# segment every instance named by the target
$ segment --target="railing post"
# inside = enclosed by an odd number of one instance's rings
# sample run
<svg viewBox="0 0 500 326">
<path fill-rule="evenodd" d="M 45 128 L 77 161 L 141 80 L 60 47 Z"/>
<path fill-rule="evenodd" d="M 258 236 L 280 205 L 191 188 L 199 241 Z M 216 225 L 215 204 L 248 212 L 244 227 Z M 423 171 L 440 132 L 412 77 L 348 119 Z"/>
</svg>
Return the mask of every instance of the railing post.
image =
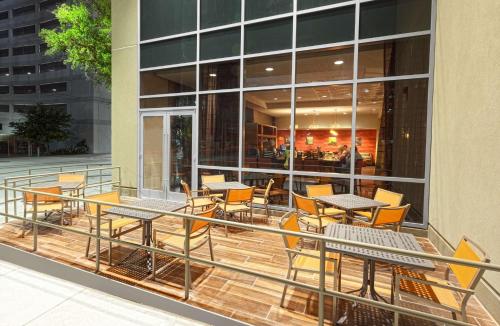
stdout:
<svg viewBox="0 0 500 326">
<path fill-rule="evenodd" d="M 121 184 L 122 180 L 121 173 L 121 167 L 118 167 L 118 181 L 119 193 L 121 196 Z"/>
<path fill-rule="evenodd" d="M 101 195 L 103 191 L 102 184 L 103 180 L 102 179 L 102 165 L 100 165 L 99 172 L 99 176 L 100 190 Z"/>
<path fill-rule="evenodd" d="M 319 287 L 319 291 L 318 296 L 319 294 L 318 309 L 318 324 L 319 326 L 323 326 L 324 324 L 324 303 L 325 281 L 325 241 L 321 240 L 320 243 L 320 270 Z"/>
<path fill-rule="evenodd" d="M 190 256 L 190 238 L 191 220 L 188 218 L 184 217 L 185 221 L 186 221 L 185 226 L 185 238 L 184 245 L 185 267 L 185 300 L 189 300 L 189 295 L 191 284 L 190 262 L 189 258 Z"/>
<path fill-rule="evenodd" d="M 96 262 L 95 273 L 98 273 L 100 268 L 100 246 L 101 226 L 101 205 L 97 203 L 96 218 Z"/>
<path fill-rule="evenodd" d="M 8 185 L 8 181 L 6 178 L 4 181 L 5 190 L 4 188 L 4 196 L 5 208 L 4 206 L 5 214 L 5 222 L 3 223 L 8 223 L 8 216 L 9 212 L 8 207 L 9 203 L 8 202 L 8 191 L 7 187 Z"/>
<path fill-rule="evenodd" d="M 37 251 L 37 241 L 38 231 L 37 216 L 38 212 L 37 201 L 38 194 L 34 194 L 33 203 L 33 213 L 32 217 L 33 227 L 33 251 Z M 60 214 L 64 214 L 63 210 Z M 63 216 L 60 217 L 63 218 Z"/>
<path fill-rule="evenodd" d="M 29 181 L 29 187 L 33 186 L 32 185 L 32 180 L 30 176 Z M 32 174 L 32 169 L 29 169 L 28 171 L 28 175 L 31 176 Z"/>
<path fill-rule="evenodd" d="M 17 196 L 17 192 L 18 191 L 14 190 L 13 195 L 14 212 L 14 215 L 18 216 L 17 215 L 17 199 L 16 201 Z M 15 189 L 17 186 L 17 184 L 15 180 L 13 183 L 13 188 Z"/>
</svg>

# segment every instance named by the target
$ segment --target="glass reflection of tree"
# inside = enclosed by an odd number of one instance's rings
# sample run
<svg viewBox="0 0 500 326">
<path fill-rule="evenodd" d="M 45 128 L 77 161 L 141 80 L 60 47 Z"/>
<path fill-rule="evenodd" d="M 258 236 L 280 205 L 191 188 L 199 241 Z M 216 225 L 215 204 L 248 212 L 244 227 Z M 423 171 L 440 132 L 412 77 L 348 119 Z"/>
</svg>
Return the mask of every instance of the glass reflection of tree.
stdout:
<svg viewBox="0 0 500 326">
<path fill-rule="evenodd" d="M 171 130 L 172 139 L 171 142 L 172 150 L 171 148 L 172 162 L 173 164 L 171 173 L 174 172 L 173 182 L 171 185 L 171 190 L 177 192 L 181 190 L 180 183 L 182 178 L 189 183 L 191 178 L 190 172 L 191 148 L 191 134 L 192 130 L 191 121 L 191 117 L 178 116 L 176 117 L 172 117 Z"/>
</svg>

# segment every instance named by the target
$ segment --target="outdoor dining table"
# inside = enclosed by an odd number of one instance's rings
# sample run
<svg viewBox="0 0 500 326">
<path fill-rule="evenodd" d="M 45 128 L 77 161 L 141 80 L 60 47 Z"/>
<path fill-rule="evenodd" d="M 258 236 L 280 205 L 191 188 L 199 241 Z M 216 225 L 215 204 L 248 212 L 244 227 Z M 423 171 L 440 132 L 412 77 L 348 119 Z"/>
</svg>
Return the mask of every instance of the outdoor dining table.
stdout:
<svg viewBox="0 0 500 326">
<path fill-rule="evenodd" d="M 144 238 L 144 242 L 146 246 L 151 246 L 152 238 L 152 222 L 165 214 L 161 213 L 147 212 L 131 208 L 115 207 L 111 207 L 103 211 L 106 213 L 143 220 Z M 143 208 L 147 208 L 169 212 L 174 212 L 186 207 L 186 203 L 172 201 L 161 199 L 138 199 L 130 202 L 131 205 Z M 148 273 L 152 273 L 152 262 L 151 253 L 147 250 L 147 267 Z M 124 261 L 138 251 L 136 250 L 123 260 Z"/>
<path fill-rule="evenodd" d="M 374 249 L 367 249 L 359 247 L 328 242 L 326 244 L 326 250 L 360 258 L 364 260 L 363 271 L 363 279 L 361 288 L 350 292 L 359 292 L 360 297 L 365 297 L 369 289 L 371 298 L 377 301 L 381 299 L 385 301 L 376 291 L 375 286 L 375 275 L 376 261 L 383 262 L 408 268 L 433 271 L 435 267 L 432 261 L 425 259 L 398 254 L 386 252 Z M 422 248 L 416 239 L 412 234 L 380 229 L 361 227 L 337 223 L 332 223 L 327 226 L 325 230 L 325 236 L 335 239 L 346 240 L 387 247 L 419 252 L 424 252 Z M 346 314 L 338 321 L 338 325 L 344 323 L 347 318 Z"/>
<path fill-rule="evenodd" d="M 230 189 L 246 189 L 250 187 L 242 183 L 238 182 L 230 181 L 232 182 L 220 182 L 208 183 L 202 184 L 211 191 L 226 191 Z"/>
<path fill-rule="evenodd" d="M 335 207 L 346 211 L 347 215 L 352 218 L 354 210 L 361 210 L 376 209 L 374 208 L 389 206 L 389 204 L 377 201 L 367 198 L 351 194 L 341 194 L 337 195 L 319 196 L 313 198 L 321 202 Z"/>
</svg>

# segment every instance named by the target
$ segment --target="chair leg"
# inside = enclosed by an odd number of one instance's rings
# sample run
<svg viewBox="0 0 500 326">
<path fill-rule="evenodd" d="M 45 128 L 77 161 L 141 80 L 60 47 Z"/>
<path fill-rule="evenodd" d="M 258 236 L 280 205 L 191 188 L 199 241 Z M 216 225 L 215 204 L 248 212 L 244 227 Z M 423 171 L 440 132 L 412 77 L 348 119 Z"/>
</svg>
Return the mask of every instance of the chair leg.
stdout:
<svg viewBox="0 0 500 326">
<path fill-rule="evenodd" d="M 87 242 L 86 249 L 86 254 L 85 254 L 88 259 L 89 256 L 90 246 L 91 238 L 89 235 Z M 92 233 L 93 229 L 91 226 L 89 229 L 89 233 Z M 96 255 L 98 255 L 101 253 L 96 252 Z"/>
<path fill-rule="evenodd" d="M 266 209 L 265 207 L 266 211 L 267 219 L 267 223 L 270 224 L 270 212 L 268 204 L 266 204 Z"/>
<path fill-rule="evenodd" d="M 229 226 L 225 225 L 225 236 L 228 237 L 228 227 Z M 225 211 L 224 213 L 224 220 L 226 220 L 227 222 L 228 218 L 227 220 L 227 215 Z"/>
<path fill-rule="evenodd" d="M 399 312 L 395 312 L 394 315 L 394 321 L 393 325 L 395 326 L 399 326 Z M 399 306 L 399 295 L 398 291 L 396 291 L 394 299 L 394 302 L 396 306 Z M 398 284 L 397 286 L 399 286 Z"/>
<path fill-rule="evenodd" d="M 152 271 L 151 278 L 154 282 L 155 279 L 156 269 L 156 254 L 154 251 L 152 254 Z"/>
<path fill-rule="evenodd" d="M 213 248 L 211 237 L 209 232 L 208 238 L 209 248 L 209 249 L 211 261 L 214 261 L 214 257 Z M 214 267 L 216 266 L 211 266 Z"/>
<path fill-rule="evenodd" d="M 285 284 L 284 287 L 281 300 L 280 306 L 283 307 L 284 307 L 284 302 L 288 286 L 288 284 Z M 288 280 L 290 277 L 291 272 L 291 268 L 289 267 L 286 278 Z"/>
<path fill-rule="evenodd" d="M 463 322 L 467 322 L 467 317 L 466 306 L 467 305 L 463 304 L 462 303 L 461 316 Z"/>
</svg>

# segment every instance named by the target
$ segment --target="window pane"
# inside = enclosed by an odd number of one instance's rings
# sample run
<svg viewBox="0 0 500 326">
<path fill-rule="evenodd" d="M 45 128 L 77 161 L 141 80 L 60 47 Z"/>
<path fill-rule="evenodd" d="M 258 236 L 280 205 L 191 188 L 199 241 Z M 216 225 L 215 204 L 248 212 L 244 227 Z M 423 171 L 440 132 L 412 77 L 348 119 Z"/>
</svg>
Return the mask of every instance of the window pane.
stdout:
<svg viewBox="0 0 500 326">
<path fill-rule="evenodd" d="M 291 84 L 291 72 L 292 68 L 291 64 L 291 54 L 269 56 L 245 59 L 244 76 L 244 86 L 247 87 L 264 86 L 286 84 Z"/>
<path fill-rule="evenodd" d="M 318 185 L 331 184 L 334 194 L 344 194 L 349 193 L 350 189 L 350 180 L 342 178 L 318 177 L 294 175 L 293 182 L 293 186 L 294 192 L 307 197 L 307 185 Z"/>
<path fill-rule="evenodd" d="M 250 26 L 245 27 L 245 54 L 273 51 L 286 49 L 290 49 L 292 46 L 292 19 L 283 19 L 280 20 L 249 25 Z"/>
<path fill-rule="evenodd" d="M 358 87 L 357 128 L 356 138 L 359 143 L 358 147 L 365 163 L 360 173 L 367 175 L 373 175 L 403 177 L 424 178 L 425 164 L 427 101 L 428 83 L 427 79 L 416 79 L 385 82 L 369 83 L 361 83 Z M 376 141 L 372 141 L 368 134 L 369 132 L 377 135 Z"/>
<path fill-rule="evenodd" d="M 163 170 L 163 117 L 144 117 L 143 130 L 143 189 L 162 190 Z"/>
<path fill-rule="evenodd" d="M 192 92 L 196 90 L 196 66 L 185 67 L 141 72 L 141 95 L 149 95 L 173 93 L 186 92 Z"/>
<path fill-rule="evenodd" d="M 293 8 L 293 0 L 252 0 L 245 2 L 245 20 L 250 20 L 268 16 L 271 16 L 284 13 L 291 12 Z"/>
<path fill-rule="evenodd" d="M 36 86 L 34 85 L 30 85 L 28 86 L 13 86 L 14 94 L 32 94 L 36 93 Z"/>
<path fill-rule="evenodd" d="M 352 107 L 352 85 L 338 85 L 302 88 L 296 89 L 295 141 L 295 170 L 334 173 L 350 173 L 350 161 L 349 149 L 351 145 Z"/>
<path fill-rule="evenodd" d="M 241 18 L 241 0 L 201 0 L 201 28 L 206 28 L 240 22 Z"/>
<path fill-rule="evenodd" d="M 242 176 L 243 180 L 242 179 L 243 183 L 249 186 L 254 186 L 264 192 L 271 178 L 274 182 L 269 195 L 269 204 L 271 205 L 288 206 L 289 198 L 289 176 L 282 174 L 277 174 L 254 172 L 243 172 Z"/>
<path fill-rule="evenodd" d="M 402 205 L 411 204 L 410 210 L 405 220 L 406 222 L 423 223 L 424 208 L 424 184 L 416 183 L 393 182 L 387 181 L 363 180 L 355 180 L 355 185 L 354 189 L 355 193 L 368 198 L 374 198 L 377 190 L 379 188 L 399 193 L 404 195 L 403 198 Z"/>
<path fill-rule="evenodd" d="M 193 94 L 193 96 L 184 96 L 162 97 L 158 98 L 140 99 L 140 108 L 143 109 L 166 108 L 173 107 L 181 107 L 196 106 L 196 98 Z"/>
<path fill-rule="evenodd" d="M 382 0 L 361 4 L 360 15 L 360 38 L 366 38 L 420 31 L 430 29 L 431 17 L 431 0 Z"/>
<path fill-rule="evenodd" d="M 64 62 L 60 61 L 58 62 L 54 62 L 42 64 L 41 63 L 39 67 L 40 73 L 43 73 L 56 71 L 63 70 L 67 69 L 66 63 L 65 65 Z"/>
<path fill-rule="evenodd" d="M 10 87 L 6 85 L 0 85 L 0 94 L 9 94 L 10 90 Z"/>
<path fill-rule="evenodd" d="M 144 68 L 182 63 L 187 62 L 192 62 L 196 60 L 196 37 L 187 37 L 141 45 L 141 68 Z"/>
<path fill-rule="evenodd" d="M 230 29 L 213 32 L 209 33 L 205 33 L 200 35 L 200 44 L 201 50 L 200 55 L 200 59 L 203 60 L 226 57 L 236 56 L 240 55 L 240 43 L 241 39 L 240 34 L 240 28 L 233 28 L 235 29 Z"/>
<path fill-rule="evenodd" d="M 9 56 L 9 49 L 0 49 L 0 57 L 5 57 Z"/>
<path fill-rule="evenodd" d="M 65 83 L 54 83 L 50 84 L 46 84 L 40 85 L 40 89 L 41 93 L 50 93 L 65 92 L 67 89 L 67 84 Z"/>
<path fill-rule="evenodd" d="M 141 40 L 151 39 L 159 37 L 177 34 L 196 30 L 197 17 L 196 0 L 141 0 Z"/>
<path fill-rule="evenodd" d="M 290 89 L 247 92 L 244 95 L 245 110 L 244 155 L 244 167 L 270 169 L 289 169 L 289 162 L 290 146 L 288 138 L 285 135 L 290 135 L 291 97 L 291 93 Z"/>
<path fill-rule="evenodd" d="M 36 73 L 36 67 L 34 66 L 17 66 L 13 67 L 13 74 L 16 75 L 30 75 Z"/>
<path fill-rule="evenodd" d="M 298 10 L 303 10 L 315 7 L 324 6 L 328 5 L 335 4 L 347 1 L 348 0 L 298 0 Z"/>
<path fill-rule="evenodd" d="M 353 5 L 349 7 L 336 9 L 298 16 L 297 21 L 297 47 L 303 47 L 338 42 L 349 41 L 354 39 L 354 22 L 355 10 Z"/>
<path fill-rule="evenodd" d="M 0 104 L 0 112 L 5 112 L 3 113 L 7 112 L 7 114 L 10 110 L 9 109 L 9 105 Z"/>
<path fill-rule="evenodd" d="M 169 190 L 175 192 L 182 192 L 181 180 L 190 185 L 191 183 L 192 167 L 192 136 L 193 120 L 192 115 L 170 115 L 170 163 Z"/>
<path fill-rule="evenodd" d="M 201 90 L 210 90 L 225 89 L 238 88 L 240 84 L 240 62 L 238 59 L 237 61 L 221 62 L 205 64 L 200 66 L 200 86 Z"/>
<path fill-rule="evenodd" d="M 7 67 L 0 67 L 0 76 L 8 76 L 10 75 L 9 70 L 9 68 Z"/>
<path fill-rule="evenodd" d="M 364 44 L 359 44 L 359 63 L 358 74 L 359 78 L 365 78 L 428 73 L 429 71 L 429 56 L 430 36 L 419 36 L 421 37 L 408 38 Z"/>
<path fill-rule="evenodd" d="M 1 30 L 0 33 L 0 39 L 7 38 L 9 37 L 9 30 Z"/>
<path fill-rule="evenodd" d="M 14 105 L 14 112 L 17 113 L 26 113 L 30 111 L 31 110 L 33 110 L 37 107 L 34 105 L 24 105 L 20 104 L 22 105 Z"/>
<path fill-rule="evenodd" d="M 200 95 L 199 115 L 199 164 L 203 165 L 224 166 L 238 166 L 239 146 L 239 93 L 223 93 L 219 94 L 214 94 Z"/>
<path fill-rule="evenodd" d="M 346 47 L 331 48 L 302 52 L 298 52 L 296 56 L 297 63 L 296 70 L 296 82 L 299 83 L 318 82 L 334 80 L 348 80 L 352 79 L 353 73 L 353 61 L 354 49 L 351 45 Z"/>
</svg>

